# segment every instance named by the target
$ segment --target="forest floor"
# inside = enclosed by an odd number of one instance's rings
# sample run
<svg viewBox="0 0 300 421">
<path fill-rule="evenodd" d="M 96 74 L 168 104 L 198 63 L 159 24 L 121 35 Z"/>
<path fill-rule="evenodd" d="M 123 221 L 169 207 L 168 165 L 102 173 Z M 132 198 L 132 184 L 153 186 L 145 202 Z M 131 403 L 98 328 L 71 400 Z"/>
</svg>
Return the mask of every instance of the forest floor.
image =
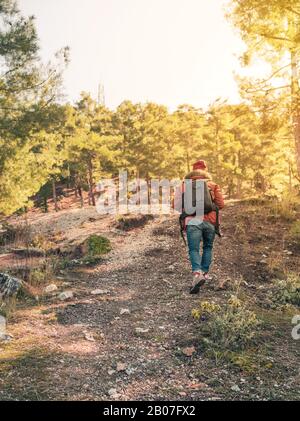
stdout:
<svg viewBox="0 0 300 421">
<path fill-rule="evenodd" d="M 229 203 L 223 214 L 224 238 L 216 240 L 212 282 L 204 287 L 198 296 L 190 296 L 191 275 L 186 249 L 178 234 L 177 217 L 154 218 L 143 226 L 124 232 L 112 228 L 113 219 L 96 216 L 88 209 L 83 219 L 79 210 L 72 211 L 85 232 L 106 234 L 112 242 L 113 250 L 94 266 L 85 266 L 62 270 L 55 280 L 59 289 L 57 293 L 42 296 L 38 302 L 31 299 L 21 300 L 9 320 L 8 333 L 13 336 L 9 343 L 0 343 L 0 400 L 247 400 L 300 400 L 300 373 L 299 369 L 300 343 L 292 338 L 292 316 L 300 313 L 296 306 L 285 310 L 270 307 L 268 295 L 275 278 L 281 278 L 288 272 L 298 273 L 300 266 L 300 249 L 289 238 L 289 224 L 280 219 L 273 220 L 259 205 L 248 202 Z M 192 310 L 198 307 L 200 301 L 210 301 L 223 305 L 231 295 L 239 293 L 262 322 L 256 344 L 233 359 L 221 354 L 210 355 L 205 352 L 202 343 L 200 321 L 193 319 Z M 46 216 L 34 222 L 40 224 L 38 230 L 53 236 L 55 230 L 60 242 L 75 237 L 75 228 L 58 221 L 66 212 L 54 216 Z M 60 301 L 58 293 L 70 289 L 74 295 L 69 301 Z"/>
</svg>

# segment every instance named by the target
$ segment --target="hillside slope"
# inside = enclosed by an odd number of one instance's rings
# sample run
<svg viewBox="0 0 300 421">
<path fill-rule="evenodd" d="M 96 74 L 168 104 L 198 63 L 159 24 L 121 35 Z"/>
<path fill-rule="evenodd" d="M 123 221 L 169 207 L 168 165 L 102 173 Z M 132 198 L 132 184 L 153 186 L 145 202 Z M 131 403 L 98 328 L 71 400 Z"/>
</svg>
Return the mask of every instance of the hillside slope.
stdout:
<svg viewBox="0 0 300 421">
<path fill-rule="evenodd" d="M 270 308 L 268 295 L 274 278 L 283 277 L 288 270 L 298 270 L 300 258 L 300 252 L 289 239 L 287 224 L 264 215 L 257 216 L 260 208 L 251 204 L 235 203 L 225 209 L 223 219 L 224 238 L 216 240 L 215 259 L 213 270 L 214 279 L 210 285 L 206 285 L 199 296 L 189 295 L 190 270 L 185 247 L 179 236 L 176 217 L 156 219 L 144 226 L 113 238 L 113 251 L 99 265 L 65 271 L 60 277 L 60 289 L 74 292 L 74 298 L 69 301 L 60 301 L 57 295 L 43 298 L 39 303 L 19 304 L 8 328 L 14 339 L 9 343 L 0 345 L 0 399 L 19 400 L 64 399 L 68 400 L 121 399 L 127 400 L 178 399 L 216 400 L 227 399 L 300 399 L 298 365 L 300 353 L 299 342 L 291 338 L 291 317 L 297 310 L 284 311 Z M 238 294 L 263 322 L 256 344 L 233 360 L 226 355 L 210 355 L 204 350 L 200 330 L 200 322 L 192 318 L 191 312 L 203 300 L 223 305 L 232 294 Z"/>
</svg>

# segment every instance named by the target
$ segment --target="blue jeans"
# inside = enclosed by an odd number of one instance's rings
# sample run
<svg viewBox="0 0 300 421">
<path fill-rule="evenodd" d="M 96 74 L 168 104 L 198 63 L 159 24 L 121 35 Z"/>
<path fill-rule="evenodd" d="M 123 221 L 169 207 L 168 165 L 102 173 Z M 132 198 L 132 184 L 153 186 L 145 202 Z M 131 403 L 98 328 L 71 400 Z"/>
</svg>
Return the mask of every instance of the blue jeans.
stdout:
<svg viewBox="0 0 300 421">
<path fill-rule="evenodd" d="M 212 253 L 215 236 L 215 227 L 209 222 L 204 221 L 198 225 L 187 225 L 187 237 L 189 249 L 189 254 L 193 272 L 201 271 L 205 273 L 209 272 L 210 267 L 212 260 Z M 200 244 L 203 240 L 203 253 L 201 258 L 200 254 Z"/>
</svg>

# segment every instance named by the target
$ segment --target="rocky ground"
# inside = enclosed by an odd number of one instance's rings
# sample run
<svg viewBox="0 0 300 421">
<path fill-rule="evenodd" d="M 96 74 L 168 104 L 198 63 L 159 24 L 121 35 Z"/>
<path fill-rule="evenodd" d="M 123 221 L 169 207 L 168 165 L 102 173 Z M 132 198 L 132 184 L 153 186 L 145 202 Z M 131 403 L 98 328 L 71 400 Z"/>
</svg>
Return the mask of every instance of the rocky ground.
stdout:
<svg viewBox="0 0 300 421">
<path fill-rule="evenodd" d="M 217 400 L 300 399 L 300 375 L 299 368 L 300 342 L 291 338 L 291 314 L 269 309 L 264 305 L 271 280 L 287 268 L 295 271 L 299 268 L 300 252 L 289 242 L 286 223 L 257 217 L 258 207 L 234 202 L 225 209 L 223 225 L 224 238 L 216 240 L 215 259 L 213 270 L 214 280 L 202 290 L 200 296 L 189 295 L 190 270 L 185 247 L 179 236 L 176 218 L 157 218 L 144 226 L 125 233 L 109 230 L 114 249 L 96 266 L 62 271 L 55 281 L 59 289 L 40 298 L 40 302 L 20 301 L 7 326 L 13 340 L 0 344 L 0 400 Z M 201 344 L 200 322 L 193 319 L 191 313 L 200 301 L 213 301 L 222 304 L 237 288 L 263 321 L 263 327 L 256 347 L 240 355 L 247 363 L 238 365 L 226 360 L 211 357 L 205 353 Z M 70 292 L 69 299 L 60 299 L 61 292 Z M 92 230 L 94 221 L 89 219 L 88 228 Z"/>
</svg>

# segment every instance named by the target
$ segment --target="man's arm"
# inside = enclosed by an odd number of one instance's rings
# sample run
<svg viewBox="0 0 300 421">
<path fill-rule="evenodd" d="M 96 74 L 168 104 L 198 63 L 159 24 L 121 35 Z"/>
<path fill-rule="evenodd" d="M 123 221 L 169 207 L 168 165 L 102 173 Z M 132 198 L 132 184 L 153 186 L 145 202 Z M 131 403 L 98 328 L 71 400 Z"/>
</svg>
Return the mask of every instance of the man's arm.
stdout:
<svg viewBox="0 0 300 421">
<path fill-rule="evenodd" d="M 216 205 L 217 205 L 219 209 L 223 209 L 225 205 L 224 199 L 220 186 L 216 185 L 214 191 L 214 201 Z"/>
</svg>

